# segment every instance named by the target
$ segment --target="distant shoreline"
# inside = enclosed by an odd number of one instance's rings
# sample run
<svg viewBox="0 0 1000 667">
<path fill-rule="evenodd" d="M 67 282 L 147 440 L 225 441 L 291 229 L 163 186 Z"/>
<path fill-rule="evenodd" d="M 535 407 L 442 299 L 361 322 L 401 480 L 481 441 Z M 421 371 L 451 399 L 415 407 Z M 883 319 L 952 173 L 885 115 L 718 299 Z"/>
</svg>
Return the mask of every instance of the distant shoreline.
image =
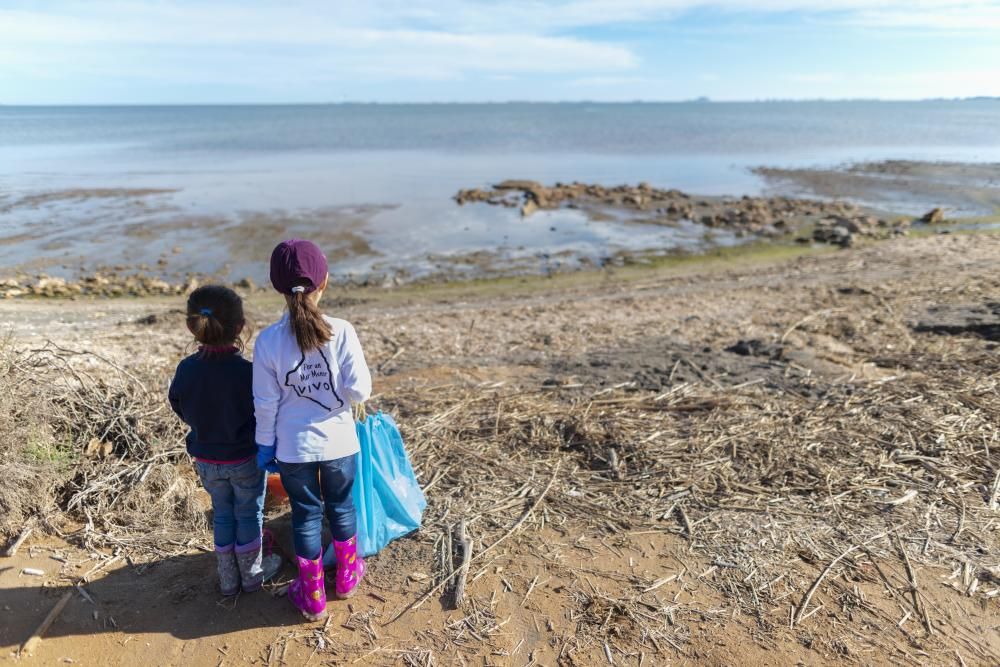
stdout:
<svg viewBox="0 0 1000 667">
<path fill-rule="evenodd" d="M 675 100 L 571 100 L 549 101 L 515 100 L 471 101 L 364 101 L 359 100 L 316 102 L 222 102 L 168 103 L 135 103 L 131 102 L 38 104 L 34 103 L 0 103 L 0 109 L 77 108 L 134 108 L 138 109 L 161 108 L 193 108 L 312 107 L 340 106 L 345 107 L 380 106 L 397 107 L 464 107 L 513 106 L 581 106 L 585 105 L 616 106 L 649 105 L 759 105 L 840 104 L 872 103 L 883 104 L 964 103 L 986 102 L 1000 103 L 1000 96 L 977 96 L 958 98 L 883 99 L 877 98 L 786 98 L 751 100 L 706 98 Z"/>
</svg>

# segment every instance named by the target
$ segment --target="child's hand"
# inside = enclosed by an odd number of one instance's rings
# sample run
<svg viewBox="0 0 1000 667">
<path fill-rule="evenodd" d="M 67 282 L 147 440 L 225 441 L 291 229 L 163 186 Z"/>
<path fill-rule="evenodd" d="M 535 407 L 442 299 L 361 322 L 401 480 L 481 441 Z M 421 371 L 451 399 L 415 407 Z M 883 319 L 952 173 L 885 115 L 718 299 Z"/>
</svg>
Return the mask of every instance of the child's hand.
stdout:
<svg viewBox="0 0 1000 667">
<path fill-rule="evenodd" d="M 259 469 L 269 472 L 278 472 L 277 463 L 275 459 L 276 453 L 276 446 L 266 446 L 257 444 L 257 449 L 256 464 Z"/>
</svg>

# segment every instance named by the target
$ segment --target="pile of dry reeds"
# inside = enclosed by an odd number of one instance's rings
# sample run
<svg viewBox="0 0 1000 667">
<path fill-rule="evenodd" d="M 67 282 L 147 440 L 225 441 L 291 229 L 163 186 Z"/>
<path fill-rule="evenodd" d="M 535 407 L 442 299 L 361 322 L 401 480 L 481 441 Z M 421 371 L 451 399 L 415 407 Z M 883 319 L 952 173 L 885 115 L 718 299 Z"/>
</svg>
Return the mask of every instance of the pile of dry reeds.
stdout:
<svg viewBox="0 0 1000 667">
<path fill-rule="evenodd" d="M 0 455 L 3 459 L 3 478 L 0 482 L 0 542 L 14 536 L 39 517 L 46 517 L 54 507 L 54 488 L 58 485 L 63 464 L 61 449 L 57 446 L 52 430 L 45 417 L 48 406 L 33 377 L 22 367 L 20 356 L 15 353 L 9 340 L 0 343 Z"/>
<path fill-rule="evenodd" d="M 598 538 L 612 553 L 618 537 L 653 532 L 673 534 L 702 565 L 685 573 L 714 588 L 730 609 L 754 618 L 761 632 L 777 631 L 775 610 L 787 610 L 783 626 L 798 632 L 821 609 L 837 606 L 886 629 L 863 639 L 891 653 L 896 639 L 917 647 L 943 617 L 927 592 L 933 584 L 916 576 L 919 566 L 954 575 L 945 582 L 958 594 L 988 602 L 1000 594 L 996 516 L 1000 506 L 999 361 L 972 345 L 956 356 L 956 342 L 923 341 L 880 359 L 900 374 L 876 380 L 838 383 L 810 376 L 781 386 L 764 381 L 727 387 L 711 382 L 680 382 L 660 394 L 621 387 L 548 386 L 530 390 L 501 383 L 425 385 L 413 379 L 377 401 L 397 417 L 429 501 L 424 533 L 437 544 L 439 565 L 425 592 L 383 620 L 390 622 L 443 592 L 485 576 L 527 551 L 539 556 L 574 584 L 566 599 L 574 601 L 577 632 L 564 650 L 601 649 L 608 655 L 662 654 L 685 643 L 685 617 L 711 618 L 719 609 L 692 609 L 661 594 L 664 584 L 621 570 L 573 568 L 553 558 L 542 541 L 524 538 L 547 530 Z M 92 354 L 48 346 L 30 351 L 4 347 L 0 362 L 0 398 L 6 413 L 0 444 L 12 482 L 0 486 L 1 530 L 9 537 L 26 518 L 56 506 L 81 525 L 76 534 L 89 546 L 112 546 L 152 555 L 187 549 L 193 535 L 208 537 L 195 498 L 196 485 L 182 447 L 183 430 L 148 377 Z M 502 624 L 488 603 L 472 597 L 465 623 L 448 626 L 451 642 L 488 641 Z M 898 616 L 866 601 L 844 576 L 880 585 L 900 611 Z M 1000 660 L 983 642 L 969 636 L 970 651 L 985 663 Z M 463 547 L 458 526 L 470 537 Z"/>
<path fill-rule="evenodd" d="M 10 537 L 35 521 L 43 521 L 56 531 L 70 530 L 85 547 L 125 547 L 138 555 L 173 553 L 190 546 L 192 529 L 204 527 L 204 514 L 195 501 L 196 482 L 186 462 L 181 425 L 170 411 L 162 392 L 149 390 L 151 383 L 160 381 L 144 369 L 128 369 L 92 352 L 68 350 L 50 343 L 36 349 L 17 349 L 8 344 L 0 348 L 0 399 L 4 406 L 0 435 L 0 452 L 8 463 L 5 482 L 0 488 L 0 535 Z M 70 518 L 71 524 L 61 525 L 59 518 Z"/>
<path fill-rule="evenodd" d="M 900 640 L 933 634 L 934 612 L 925 595 L 931 583 L 915 581 L 914 563 L 958 573 L 951 582 L 959 594 L 977 596 L 985 603 L 1000 593 L 995 524 L 1000 498 L 998 362 L 987 358 L 956 360 L 907 352 L 890 361 L 905 373 L 873 382 L 826 384 L 815 378 L 806 393 L 755 383 L 734 387 L 682 383 L 665 392 L 549 387 L 533 392 L 491 384 L 401 388 L 382 400 L 398 415 L 418 471 L 429 491 L 428 530 L 437 531 L 439 550 L 451 555 L 453 527 L 462 521 L 474 537 L 469 580 L 528 549 L 544 554 L 544 546 L 516 538 L 518 531 L 539 531 L 550 525 L 611 540 L 626 533 L 670 532 L 684 539 L 708 567 L 693 575 L 715 587 L 734 608 L 755 618 L 762 630 L 774 627 L 772 610 L 781 606 L 792 629 L 821 609 L 819 590 L 840 591 L 835 575 L 847 571 L 882 585 L 923 629 L 899 628 Z M 624 567 L 619 580 L 635 593 L 618 598 L 583 582 L 575 592 L 582 610 L 576 642 L 591 640 L 653 652 L 684 641 L 674 623 L 687 610 L 658 595 L 660 583 L 628 575 Z M 415 605 L 446 589 L 460 576 L 446 555 L 438 569 L 437 583 Z M 872 622 L 893 627 L 901 620 L 868 604 Z M 988 648 L 978 647 L 980 658 L 994 659 Z M 978 364 L 976 373 L 962 372 L 968 363 Z M 577 571 L 577 581 L 587 581 L 587 571 Z M 689 610 L 704 617 L 710 610 Z"/>
</svg>

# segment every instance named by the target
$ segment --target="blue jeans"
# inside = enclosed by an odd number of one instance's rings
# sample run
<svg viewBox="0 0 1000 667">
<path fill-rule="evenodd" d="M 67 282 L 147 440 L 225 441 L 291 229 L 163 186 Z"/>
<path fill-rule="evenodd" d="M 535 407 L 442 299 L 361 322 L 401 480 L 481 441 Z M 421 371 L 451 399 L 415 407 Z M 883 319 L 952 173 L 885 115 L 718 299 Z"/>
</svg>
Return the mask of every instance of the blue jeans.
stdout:
<svg viewBox="0 0 1000 667">
<path fill-rule="evenodd" d="M 255 460 L 251 459 L 241 464 L 214 464 L 195 461 L 195 467 L 204 487 L 211 497 L 213 509 L 214 542 L 219 547 L 249 544 L 261 537 L 266 478 L 265 473 L 257 468 Z"/>
<path fill-rule="evenodd" d="M 352 493 L 352 488 L 356 470 L 356 455 L 327 461 L 304 463 L 290 463 L 278 462 L 282 484 L 289 497 L 292 510 L 293 537 L 296 554 L 302 558 L 315 559 L 322 553 L 322 529 L 324 509 L 334 541 L 346 541 L 356 534 L 356 513 Z"/>
</svg>

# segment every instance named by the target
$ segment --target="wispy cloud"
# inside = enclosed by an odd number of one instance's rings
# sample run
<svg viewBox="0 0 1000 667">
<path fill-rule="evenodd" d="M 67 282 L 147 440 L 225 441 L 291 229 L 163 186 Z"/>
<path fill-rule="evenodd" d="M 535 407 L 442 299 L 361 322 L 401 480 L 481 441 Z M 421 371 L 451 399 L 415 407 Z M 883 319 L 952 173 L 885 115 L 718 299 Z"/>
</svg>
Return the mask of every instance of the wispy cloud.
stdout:
<svg viewBox="0 0 1000 667">
<path fill-rule="evenodd" d="M 204 2 L 192 0 L 118 2 L 107 0 L 19 3 L 15 0 L 0 10 L 0 37 L 25 41 L 179 44 L 208 42 L 222 44 L 258 41 L 273 43 L 327 43 L 332 45 L 352 33 L 390 36 L 397 31 L 476 35 L 550 35 L 573 29 L 670 20 L 700 9 L 756 17 L 793 12 L 834 23 L 850 23 L 876 26 L 979 31 L 994 30 L 1000 23 L 1000 0 L 506 0 L 500 3 L 483 0 L 362 0 L 330 2 L 323 0 L 248 0 L 244 2 Z"/>
<path fill-rule="evenodd" d="M 841 31 L 961 33 L 983 38 L 1000 31 L 1000 0 L 503 0 L 212 0 L 46 0 L 0 0 L 0 93 L 17 88 L 22 96 L 31 95 L 35 79 L 106 82 L 142 82 L 151 97 L 159 84 L 241 86 L 250 97 L 256 90 L 267 96 L 284 95 L 296 81 L 321 89 L 370 90 L 376 84 L 489 81 L 508 85 L 516 96 L 530 95 L 557 80 L 563 90 L 598 89 L 631 97 L 654 88 L 669 96 L 674 90 L 663 82 L 685 77 L 725 98 L 726 86 L 741 84 L 728 62 L 691 63 L 696 70 L 709 67 L 709 76 L 691 71 L 686 62 L 647 63 L 661 48 L 647 39 L 652 30 L 683 28 L 713 41 L 721 24 L 730 32 L 730 41 L 718 43 L 717 53 L 729 49 L 740 39 L 757 38 L 783 21 Z M 828 70 L 829 63 L 789 62 L 787 68 L 803 68 L 804 75 L 777 64 L 766 80 L 814 87 L 846 81 Z M 762 28 L 732 37 L 740 26 Z M 646 42 L 628 35 L 647 34 Z M 677 92 L 682 97 L 702 91 Z"/>
<path fill-rule="evenodd" d="M 0 11 L 0 42 L 6 49 L 5 66 L 35 68 L 39 62 L 56 63 L 65 71 L 105 69 L 108 75 L 120 76 L 134 66 L 143 66 L 149 75 L 186 66 L 193 55 L 200 59 L 203 65 L 191 74 L 195 78 L 214 69 L 226 69 L 237 56 L 245 72 L 314 78 L 321 73 L 331 79 L 370 76 L 382 79 L 455 79 L 471 73 L 535 73 L 614 72 L 635 68 L 639 59 L 632 50 L 620 45 L 566 36 L 507 31 L 471 33 L 445 30 L 345 25 L 346 18 L 336 12 L 311 14 L 297 7 L 263 6 L 251 9 L 220 6 L 176 7 L 131 5 L 114 12 L 97 2 L 74 14 L 22 11 Z M 284 61 L 288 67 L 275 69 L 274 63 Z"/>
<path fill-rule="evenodd" d="M 964 6 L 966 5 L 950 7 L 924 7 L 916 6 L 908 10 L 881 8 L 858 12 L 850 18 L 856 24 L 866 26 L 895 29 L 916 29 L 939 32 L 946 31 L 952 32 L 993 33 L 1000 31 L 1000 5 Z"/>
<path fill-rule="evenodd" d="M 926 29 L 985 31 L 995 29 L 1000 3 L 995 0 L 506 0 L 502 2 L 485 2 L 481 0 L 370 0 L 367 11 L 355 15 L 348 10 L 346 18 L 354 16 L 406 22 L 418 16 L 429 24 L 450 30 L 467 31 L 506 30 L 527 25 L 540 32 L 549 32 L 569 29 L 671 20 L 697 10 L 706 10 L 745 15 L 749 21 L 755 17 L 794 12 L 834 23 L 844 23 L 877 27 L 918 27 Z"/>
</svg>

